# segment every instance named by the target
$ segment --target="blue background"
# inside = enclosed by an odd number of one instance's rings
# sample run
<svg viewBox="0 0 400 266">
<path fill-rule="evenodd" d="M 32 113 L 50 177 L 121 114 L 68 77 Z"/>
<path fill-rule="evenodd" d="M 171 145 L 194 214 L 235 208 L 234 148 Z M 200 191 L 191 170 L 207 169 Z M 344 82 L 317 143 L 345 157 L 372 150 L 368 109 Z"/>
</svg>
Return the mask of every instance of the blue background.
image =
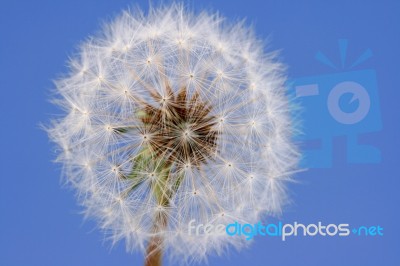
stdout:
<svg viewBox="0 0 400 266">
<path fill-rule="evenodd" d="M 391 266 L 400 265 L 400 249 L 398 224 L 400 195 L 399 152 L 399 117 L 400 1 L 308 1 L 225 1 L 192 1 L 193 9 L 214 8 L 230 19 L 247 17 L 254 25 L 259 37 L 271 39 L 271 49 L 281 49 L 281 58 L 289 67 L 289 76 L 293 78 L 334 73 L 331 69 L 314 60 L 315 53 L 320 50 L 339 62 L 337 40 L 344 37 L 349 40 L 349 61 L 353 60 L 368 47 L 375 55 L 357 69 L 376 69 L 383 129 L 365 135 L 359 138 L 381 149 L 382 159 L 380 164 L 347 164 L 345 156 L 345 136 L 334 137 L 333 168 L 311 169 L 296 176 L 297 183 L 289 186 L 293 202 L 279 219 L 285 222 L 313 223 L 319 221 L 327 223 L 349 223 L 353 225 L 381 225 L 384 229 L 384 237 L 308 238 L 303 237 L 291 238 L 284 242 L 273 238 L 257 238 L 251 248 L 238 253 L 234 251 L 223 257 L 210 256 L 209 265 L 305 265 L 309 266 L 332 265 L 380 265 Z M 101 22 L 114 16 L 122 9 L 136 3 L 145 10 L 149 6 L 147 1 L 98 0 L 86 1 L 0 1 L 0 165 L 0 265 L 58 265 L 141 265 L 143 260 L 139 253 L 127 254 L 122 243 L 111 249 L 93 222 L 84 222 L 76 204 L 73 191 L 60 187 L 60 166 L 51 162 L 55 157 L 54 148 L 38 124 L 48 121 L 51 115 L 60 112 L 48 102 L 53 79 L 66 71 L 66 60 L 75 50 L 76 45 L 90 34 L 98 30 Z"/>
</svg>

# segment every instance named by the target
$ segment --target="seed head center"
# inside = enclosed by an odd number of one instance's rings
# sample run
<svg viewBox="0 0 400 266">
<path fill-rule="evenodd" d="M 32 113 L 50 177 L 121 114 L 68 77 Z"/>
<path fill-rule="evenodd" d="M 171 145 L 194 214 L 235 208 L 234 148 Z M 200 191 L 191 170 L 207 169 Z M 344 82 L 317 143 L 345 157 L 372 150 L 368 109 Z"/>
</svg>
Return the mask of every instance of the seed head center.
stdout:
<svg viewBox="0 0 400 266">
<path fill-rule="evenodd" d="M 181 163 L 183 168 L 183 163 L 189 163 L 198 167 L 201 163 L 205 163 L 215 153 L 217 138 L 217 132 L 215 128 L 217 120 L 212 114 L 212 106 L 201 100 L 199 94 L 195 93 L 189 97 L 187 90 L 184 86 L 175 95 L 170 88 L 167 88 L 168 96 L 169 101 L 165 101 L 166 97 L 158 95 L 151 95 L 161 105 L 156 107 L 146 103 L 144 109 L 139 111 L 144 114 L 141 118 L 144 132 L 148 135 L 152 135 L 151 140 L 148 144 L 158 157 L 166 158 L 171 163 Z"/>
</svg>

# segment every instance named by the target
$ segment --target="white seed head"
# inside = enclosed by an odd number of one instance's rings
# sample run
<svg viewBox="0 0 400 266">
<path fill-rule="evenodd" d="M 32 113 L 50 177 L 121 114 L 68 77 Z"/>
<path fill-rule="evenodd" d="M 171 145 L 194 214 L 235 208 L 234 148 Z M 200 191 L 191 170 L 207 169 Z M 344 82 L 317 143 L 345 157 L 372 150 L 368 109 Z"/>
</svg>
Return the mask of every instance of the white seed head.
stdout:
<svg viewBox="0 0 400 266">
<path fill-rule="evenodd" d="M 185 262 L 202 260 L 210 253 L 220 254 L 230 246 L 239 248 L 247 244 L 244 238 L 212 234 L 189 235 L 189 222 L 194 219 L 197 224 L 226 224 L 234 222 L 256 223 L 262 216 L 280 213 L 286 200 L 285 185 L 297 164 L 298 154 L 291 140 L 293 124 L 290 118 L 290 106 L 284 87 L 283 67 L 275 58 L 274 54 L 264 54 L 263 45 L 243 23 L 228 25 L 219 15 L 207 13 L 193 14 L 178 3 L 159 8 L 151 8 L 147 16 L 140 12 L 125 12 L 104 28 L 100 36 L 96 36 L 82 44 L 78 54 L 71 61 L 69 75 L 55 82 L 59 98 L 55 101 L 66 112 L 62 118 L 54 120 L 48 131 L 51 139 L 60 146 L 59 160 L 63 165 L 65 178 L 77 191 L 87 217 L 94 217 L 114 242 L 125 240 L 128 250 L 145 250 L 147 241 L 156 234 L 162 238 L 165 254 Z M 157 215 L 165 216 L 167 222 L 154 231 L 154 220 Z"/>
</svg>

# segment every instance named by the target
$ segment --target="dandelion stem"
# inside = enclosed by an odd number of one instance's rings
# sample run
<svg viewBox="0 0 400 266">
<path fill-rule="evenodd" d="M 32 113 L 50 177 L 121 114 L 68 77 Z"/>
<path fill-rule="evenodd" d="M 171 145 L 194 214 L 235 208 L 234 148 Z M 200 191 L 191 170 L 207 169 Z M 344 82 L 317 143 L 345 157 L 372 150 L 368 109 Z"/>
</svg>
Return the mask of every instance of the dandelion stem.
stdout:
<svg viewBox="0 0 400 266">
<path fill-rule="evenodd" d="M 170 205 L 170 201 L 171 193 L 168 188 L 168 178 L 170 177 L 171 169 L 171 164 L 166 162 L 162 159 L 157 159 L 153 158 L 157 166 L 155 170 L 157 174 L 157 179 L 153 182 L 152 186 L 153 194 L 160 208 L 156 213 L 154 218 L 152 231 L 153 235 L 150 239 L 148 245 L 146 253 L 145 266 L 162 266 L 163 242 L 163 238 L 161 234 L 167 228 L 168 219 L 166 210 Z"/>
<path fill-rule="evenodd" d="M 165 213 L 158 213 L 155 218 L 153 228 L 154 235 L 150 240 L 147 248 L 145 262 L 145 266 L 161 266 L 162 264 L 162 259 L 163 247 L 162 249 L 163 243 L 163 239 L 161 235 L 160 237 L 160 232 L 166 227 L 167 223 L 167 217 Z"/>
<path fill-rule="evenodd" d="M 170 170 L 170 165 L 167 165 L 161 170 L 159 175 L 160 179 L 153 188 L 153 191 L 158 203 L 163 209 L 156 212 L 154 219 L 153 226 L 153 235 L 150 240 L 148 244 L 146 257 L 145 266 L 162 266 L 163 241 L 163 237 L 161 236 L 161 232 L 165 231 L 168 221 L 167 214 L 165 210 L 169 205 L 169 201 L 170 199 L 166 187 L 166 182 L 168 178 Z"/>
</svg>

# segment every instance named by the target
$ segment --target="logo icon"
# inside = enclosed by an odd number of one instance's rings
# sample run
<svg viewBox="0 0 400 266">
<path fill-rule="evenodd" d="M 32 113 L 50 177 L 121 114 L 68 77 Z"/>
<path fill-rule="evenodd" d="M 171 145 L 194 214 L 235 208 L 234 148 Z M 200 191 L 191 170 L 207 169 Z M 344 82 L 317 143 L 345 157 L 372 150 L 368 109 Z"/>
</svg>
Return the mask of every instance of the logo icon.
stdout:
<svg viewBox="0 0 400 266">
<path fill-rule="evenodd" d="M 380 131 L 382 129 L 377 84 L 375 71 L 373 69 L 353 70 L 372 56 L 372 51 L 367 49 L 348 67 L 346 63 L 347 49 L 348 41 L 344 39 L 338 41 L 340 55 L 341 67 L 336 66 L 323 52 L 316 53 L 316 59 L 323 64 L 331 68 L 335 72 L 330 74 L 298 78 L 292 81 L 291 85 L 298 100 L 303 108 L 303 135 L 298 137 L 305 147 L 303 165 L 309 168 L 325 168 L 332 167 L 333 157 L 333 137 L 346 136 L 346 159 L 348 163 L 380 163 L 380 151 L 374 146 L 359 143 L 358 138 L 362 134 Z"/>
</svg>

